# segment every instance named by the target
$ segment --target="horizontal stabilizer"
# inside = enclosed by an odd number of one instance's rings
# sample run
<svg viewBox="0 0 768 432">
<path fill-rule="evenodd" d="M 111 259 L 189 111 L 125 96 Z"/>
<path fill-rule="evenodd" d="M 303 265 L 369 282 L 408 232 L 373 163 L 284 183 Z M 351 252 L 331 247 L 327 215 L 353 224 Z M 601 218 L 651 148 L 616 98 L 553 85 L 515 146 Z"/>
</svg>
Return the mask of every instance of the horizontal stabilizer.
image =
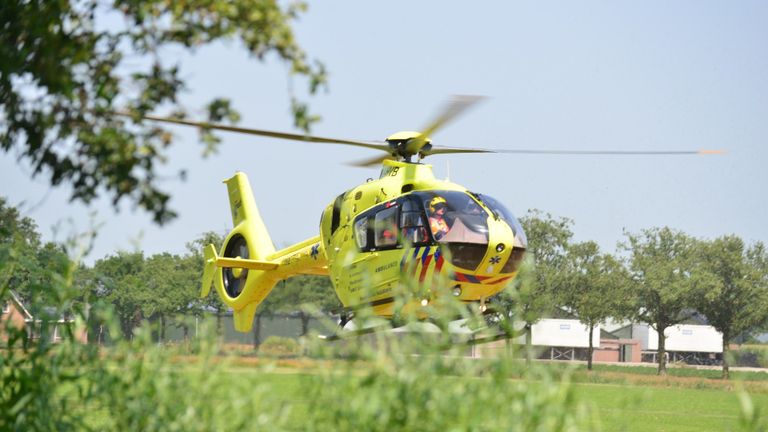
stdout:
<svg viewBox="0 0 768 432">
<path fill-rule="evenodd" d="M 273 270 L 279 267 L 278 263 L 267 261 L 254 260 L 241 258 L 235 258 L 219 257 L 215 249 L 214 245 L 210 244 L 203 249 L 204 261 L 204 269 L 203 280 L 201 290 L 201 298 L 205 298 L 209 294 L 215 273 L 217 267 L 222 268 L 237 268 L 253 270 Z"/>
<path fill-rule="evenodd" d="M 231 258 L 217 257 L 214 264 L 218 267 L 235 268 L 240 268 L 254 270 L 273 270 L 279 267 L 278 263 L 267 261 L 263 261 L 240 258 Z"/>
<path fill-rule="evenodd" d="M 211 287 L 215 273 L 216 267 L 216 261 L 218 257 L 215 248 L 213 244 L 210 244 L 203 248 L 204 264 L 204 270 L 200 297 L 203 298 L 207 297 L 210 292 Z"/>
</svg>

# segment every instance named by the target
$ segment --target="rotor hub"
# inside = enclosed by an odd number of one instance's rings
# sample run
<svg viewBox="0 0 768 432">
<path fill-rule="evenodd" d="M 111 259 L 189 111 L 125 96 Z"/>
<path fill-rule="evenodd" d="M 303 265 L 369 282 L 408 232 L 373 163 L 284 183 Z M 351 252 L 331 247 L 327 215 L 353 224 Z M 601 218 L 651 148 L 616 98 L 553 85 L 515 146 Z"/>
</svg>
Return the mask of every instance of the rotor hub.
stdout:
<svg viewBox="0 0 768 432">
<path fill-rule="evenodd" d="M 430 138 L 425 136 L 423 133 L 414 131 L 401 131 L 387 137 L 386 141 L 389 146 L 391 156 L 403 159 L 403 161 L 410 162 L 413 156 L 419 155 L 419 158 L 423 158 L 426 152 L 432 147 Z"/>
</svg>

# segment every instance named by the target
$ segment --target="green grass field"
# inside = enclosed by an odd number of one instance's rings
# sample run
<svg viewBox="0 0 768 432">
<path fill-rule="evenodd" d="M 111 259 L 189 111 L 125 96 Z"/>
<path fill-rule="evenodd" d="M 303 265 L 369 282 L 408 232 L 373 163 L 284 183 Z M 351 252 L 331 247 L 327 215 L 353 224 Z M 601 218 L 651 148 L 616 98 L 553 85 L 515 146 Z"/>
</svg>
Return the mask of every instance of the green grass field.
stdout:
<svg viewBox="0 0 768 432">
<path fill-rule="evenodd" d="M 737 391 L 720 390 L 608 384 L 577 384 L 577 394 L 580 400 L 586 401 L 596 409 L 605 430 L 612 431 L 622 430 L 633 431 L 718 431 L 736 430 L 739 421 L 740 405 Z M 757 406 L 768 407 L 768 395 L 764 394 L 752 395 L 752 402 Z"/>
<path fill-rule="evenodd" d="M 675 386 L 674 377 L 670 380 L 643 384 L 585 383 L 574 383 L 576 399 L 583 402 L 593 409 L 604 431 L 718 431 L 739 430 L 740 409 L 739 390 L 700 388 L 697 381 L 685 380 Z M 289 429 L 302 430 L 306 420 L 304 415 L 310 403 L 308 395 L 303 392 L 304 382 L 314 376 L 311 372 L 295 369 L 280 369 L 270 372 L 244 367 L 232 367 L 227 370 L 233 380 L 247 380 L 253 382 L 254 386 L 268 386 L 274 390 L 270 397 L 283 401 L 284 406 L 289 407 L 290 418 L 286 425 Z M 768 406 L 768 392 L 759 389 L 750 395 L 752 403 L 761 410 L 761 417 L 765 417 Z M 624 371 L 626 381 L 633 381 L 634 371 Z M 607 380 L 616 379 L 615 375 L 611 375 Z M 340 376 L 339 381 L 351 378 Z M 600 376 L 602 372 L 598 370 L 595 375 Z M 545 383 L 531 383 L 535 386 Z"/>
</svg>

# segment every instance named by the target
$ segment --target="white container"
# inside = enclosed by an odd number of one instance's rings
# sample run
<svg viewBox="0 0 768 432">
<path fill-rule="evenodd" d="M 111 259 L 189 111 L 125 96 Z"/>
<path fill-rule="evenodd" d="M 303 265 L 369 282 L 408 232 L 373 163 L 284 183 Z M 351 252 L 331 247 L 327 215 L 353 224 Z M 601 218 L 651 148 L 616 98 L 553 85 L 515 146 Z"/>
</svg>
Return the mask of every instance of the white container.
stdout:
<svg viewBox="0 0 768 432">
<path fill-rule="evenodd" d="M 666 339 L 665 346 L 665 351 L 692 352 L 721 353 L 723 340 L 721 333 L 711 326 L 683 324 L 670 327 L 665 330 Z M 647 349 L 652 350 L 658 350 L 658 333 L 653 329 L 648 327 L 648 344 Z"/>
<path fill-rule="evenodd" d="M 587 348 L 589 345 L 589 331 L 588 327 L 577 320 L 569 319 L 543 319 L 532 326 L 532 345 L 538 346 Z M 600 347 L 600 326 L 598 325 L 593 330 L 593 335 L 592 340 L 594 349 Z M 524 344 L 524 338 L 522 340 Z"/>
</svg>

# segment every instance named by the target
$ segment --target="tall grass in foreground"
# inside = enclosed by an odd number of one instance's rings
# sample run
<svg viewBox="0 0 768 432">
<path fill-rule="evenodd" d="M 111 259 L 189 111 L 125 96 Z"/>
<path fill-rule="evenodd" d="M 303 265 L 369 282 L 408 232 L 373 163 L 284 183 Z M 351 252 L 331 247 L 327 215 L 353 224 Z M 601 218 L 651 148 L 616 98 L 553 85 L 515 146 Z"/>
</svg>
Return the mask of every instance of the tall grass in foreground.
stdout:
<svg viewBox="0 0 768 432">
<path fill-rule="evenodd" d="M 102 350 L 74 342 L 74 329 L 69 330 L 60 344 L 52 345 L 43 338 L 30 341 L 24 331 L 2 323 L 8 337 L 8 346 L 0 351 L 0 430 L 39 431 L 95 430 L 102 431 L 156 431 L 305 430 L 326 431 L 377 430 L 440 431 L 469 430 L 492 431 L 593 431 L 601 428 L 598 412 L 577 399 L 568 372 L 553 375 L 547 368 L 527 367 L 509 357 L 485 362 L 468 361 L 460 344 L 466 340 L 449 330 L 455 317 L 463 318 L 469 328 L 481 328 L 485 323 L 449 296 L 436 297 L 428 308 L 404 313 L 393 321 L 414 331 L 380 332 L 331 344 L 309 339 L 306 348 L 311 355 L 332 360 L 324 364 L 333 365 L 300 378 L 300 389 L 285 393 L 266 365 L 234 375 L 220 356 L 212 325 L 190 348 L 161 347 L 152 342 L 148 328 L 141 329 L 133 340 L 118 340 L 114 347 Z M 111 335 L 121 334 L 107 306 L 89 304 L 72 285 L 73 264 L 64 263 L 52 273 L 49 284 L 37 287 L 32 309 L 52 319 L 63 312 L 74 314 L 77 328 L 97 322 L 111 327 Z M 741 430 L 765 430 L 759 411 L 745 395 Z M 196 354 L 193 363 L 177 364 L 175 358 L 189 348 Z M 359 311 L 357 318 L 361 324 L 376 322 L 369 312 Z M 0 299 L 7 300 L 8 290 L 2 288 Z M 410 299 L 404 293 L 400 307 Z"/>
<path fill-rule="evenodd" d="M 468 338 L 455 328 L 456 318 L 462 318 L 464 331 L 484 327 L 484 321 L 450 296 L 442 296 L 434 300 L 429 307 L 396 317 L 394 322 L 401 326 L 399 331 L 378 332 L 329 345 L 314 344 L 313 348 L 330 357 L 349 356 L 357 361 L 336 362 L 337 368 L 324 370 L 319 373 L 305 376 L 303 383 L 308 393 L 306 430 L 373 431 L 408 430 L 421 431 L 482 430 L 543 431 L 599 430 L 599 422 L 593 411 L 576 400 L 566 372 L 557 380 L 543 368 L 525 368 L 524 364 L 509 357 L 486 362 L 476 362 L 466 358 Z M 360 310 L 356 318 L 358 322 L 377 321 Z M 388 328 L 391 322 L 379 322 L 379 326 Z M 512 380 L 511 375 L 524 378 Z M 403 295 L 403 303 L 410 299 Z M 407 309 L 400 305 L 395 309 Z"/>
</svg>

